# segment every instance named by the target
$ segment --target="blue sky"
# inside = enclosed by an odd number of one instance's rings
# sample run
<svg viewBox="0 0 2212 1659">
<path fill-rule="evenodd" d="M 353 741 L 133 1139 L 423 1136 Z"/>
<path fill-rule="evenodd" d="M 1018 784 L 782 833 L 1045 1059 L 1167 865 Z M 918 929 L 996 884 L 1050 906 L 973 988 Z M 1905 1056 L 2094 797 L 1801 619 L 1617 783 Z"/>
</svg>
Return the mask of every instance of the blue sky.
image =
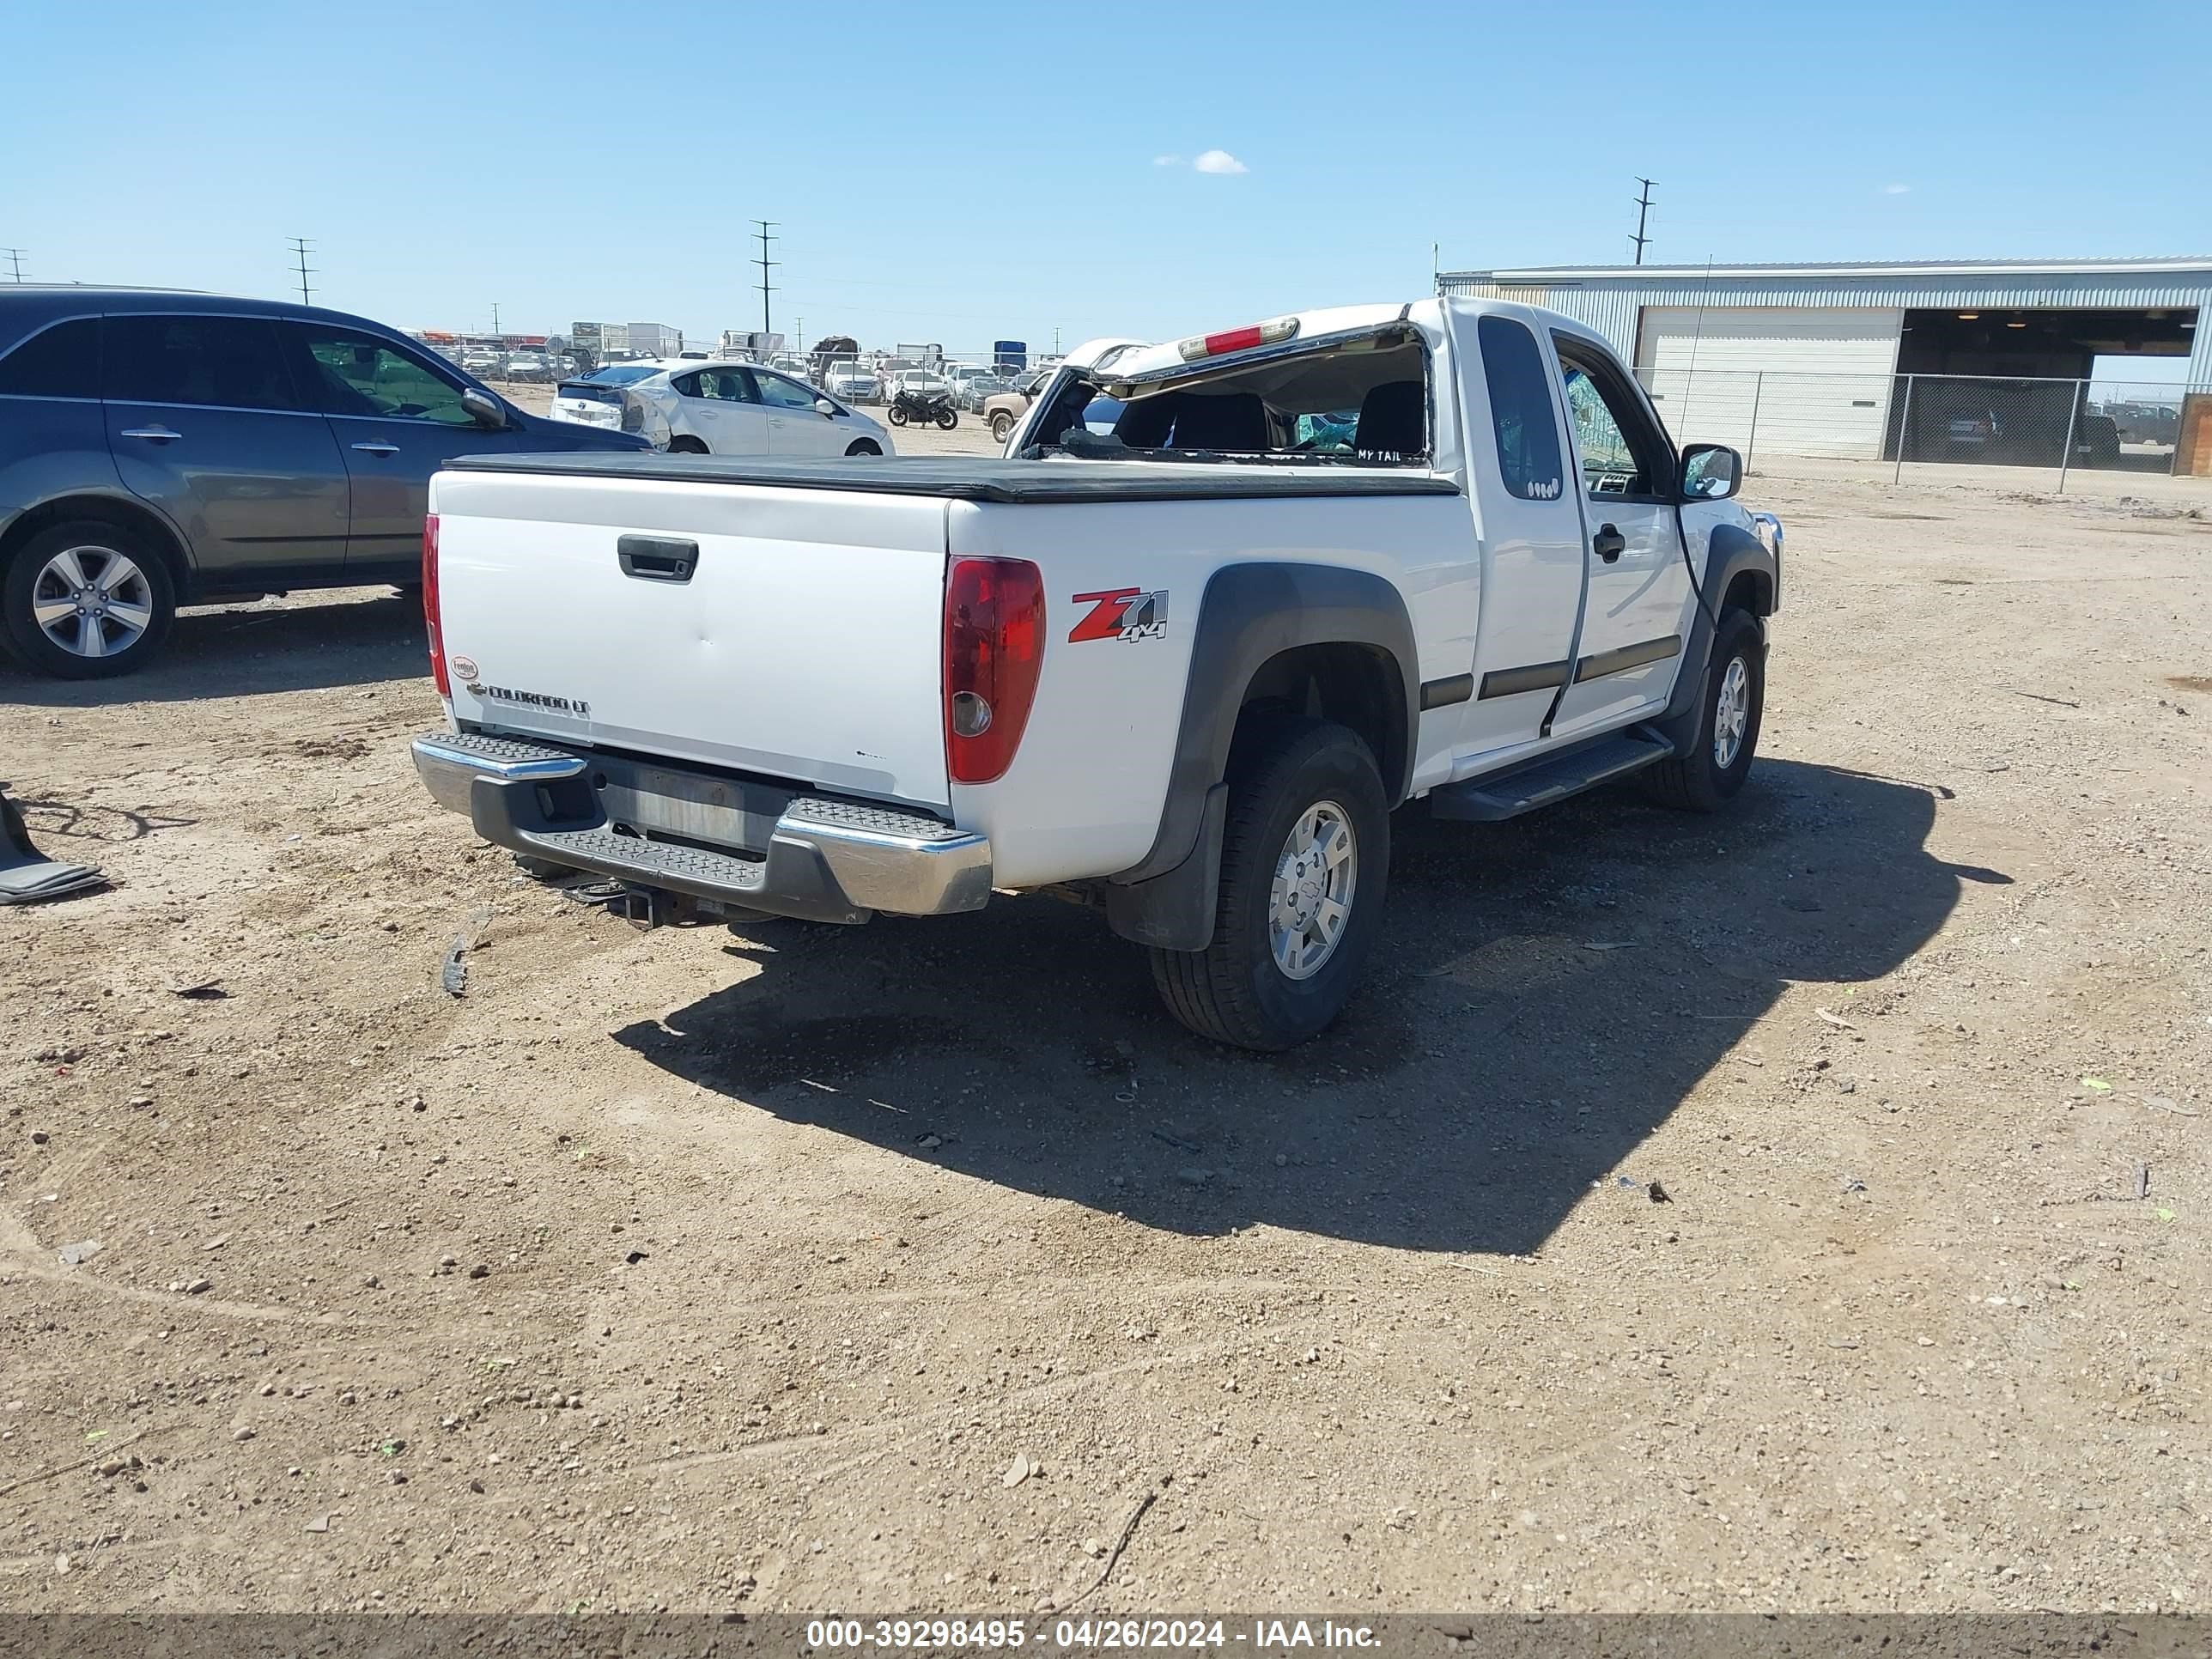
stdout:
<svg viewBox="0 0 2212 1659">
<path fill-rule="evenodd" d="M 1449 267 L 1626 259 L 1637 174 L 1656 179 L 1650 259 L 1669 261 L 2212 253 L 2212 155 L 2201 142 L 2206 49 L 2203 3 L 1784 5 L 1180 4 L 537 4 L 347 7 L 106 0 L 12 9 L 0 182 L 0 246 L 23 246 L 27 276 L 285 293 L 288 236 L 313 238 L 318 301 L 407 326 L 483 327 L 557 331 L 576 318 L 673 322 L 692 333 L 760 325 L 749 219 L 779 220 L 777 326 L 973 349 L 995 338 L 1177 334 L 1316 304 L 1417 296 L 1429 290 L 1432 242 Z"/>
</svg>

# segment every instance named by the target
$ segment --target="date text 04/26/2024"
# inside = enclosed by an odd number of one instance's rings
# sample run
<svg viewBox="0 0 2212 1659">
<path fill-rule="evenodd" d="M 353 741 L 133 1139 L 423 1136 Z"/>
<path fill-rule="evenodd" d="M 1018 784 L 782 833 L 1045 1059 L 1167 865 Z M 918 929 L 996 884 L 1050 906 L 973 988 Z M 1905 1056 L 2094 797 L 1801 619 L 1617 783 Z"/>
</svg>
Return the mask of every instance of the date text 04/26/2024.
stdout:
<svg viewBox="0 0 2212 1659">
<path fill-rule="evenodd" d="M 1259 1618 L 1240 1622 L 1204 1618 L 1172 1619 L 1131 1617 L 1072 1618 L 1032 1623 L 1020 1619 L 861 1620 L 849 1619 L 811 1620 L 805 1629 L 807 1646 L 814 1650 L 971 1648 L 1007 1650 L 1033 1646 L 1061 1650 L 1152 1650 L 1200 1651 L 1239 1649 L 1256 1654 L 1288 1653 L 1302 1650 L 1372 1650 L 1380 1645 L 1379 1635 L 1370 1626 L 1292 1619 Z"/>
</svg>

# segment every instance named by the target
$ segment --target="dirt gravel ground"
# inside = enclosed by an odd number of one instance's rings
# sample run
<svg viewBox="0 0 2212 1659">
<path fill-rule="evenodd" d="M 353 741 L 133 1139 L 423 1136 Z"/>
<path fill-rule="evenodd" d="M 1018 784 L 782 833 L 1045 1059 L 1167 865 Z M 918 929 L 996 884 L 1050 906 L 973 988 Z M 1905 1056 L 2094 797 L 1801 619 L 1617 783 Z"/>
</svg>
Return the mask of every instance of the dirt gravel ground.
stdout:
<svg viewBox="0 0 2212 1659">
<path fill-rule="evenodd" d="M 0 1608 L 1026 1611 L 1082 1595 L 1152 1492 L 1090 1609 L 2205 1609 L 2212 1138 L 2212 509 L 1912 484 L 1760 478 L 1749 491 L 1791 534 L 1760 762 L 1733 811 L 1692 819 L 1617 790 L 1492 830 L 1400 814 L 1387 938 L 1348 1016 L 1310 1048 L 1273 1060 L 1214 1049 L 1169 1023 L 1140 957 L 1081 910 L 1033 896 L 946 921 L 640 933 L 526 879 L 421 794 L 404 745 L 438 720 L 414 607 L 379 590 L 188 615 L 156 668 L 95 689 L 0 674 L 0 771 L 49 853 L 104 864 L 112 890 L 0 920 Z M 464 997 L 439 988 L 447 946 L 475 929 Z"/>
</svg>

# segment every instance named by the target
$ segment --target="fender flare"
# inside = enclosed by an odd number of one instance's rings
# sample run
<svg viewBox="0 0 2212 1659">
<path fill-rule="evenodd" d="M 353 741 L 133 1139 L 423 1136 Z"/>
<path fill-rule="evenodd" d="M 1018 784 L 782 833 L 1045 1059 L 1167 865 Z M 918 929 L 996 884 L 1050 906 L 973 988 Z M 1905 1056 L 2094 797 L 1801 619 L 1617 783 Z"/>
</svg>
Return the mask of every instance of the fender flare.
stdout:
<svg viewBox="0 0 2212 1659">
<path fill-rule="evenodd" d="M 1714 618 L 1720 615 L 1723 599 L 1738 576 L 1749 571 L 1764 576 L 1767 589 L 1766 609 L 1758 611 L 1762 647 L 1766 638 L 1765 617 L 1780 604 L 1781 573 L 1778 558 L 1756 536 L 1736 524 L 1723 524 L 1710 532 L 1705 575 L 1698 587 L 1699 598 L 1668 708 L 1650 724 L 1673 742 L 1679 755 L 1695 741 L 1701 714 L 1700 697 L 1715 633 Z"/>
<path fill-rule="evenodd" d="M 1310 646 L 1348 644 L 1374 647 L 1395 670 L 1399 708 L 1378 761 L 1387 800 L 1394 806 L 1403 800 L 1412 771 L 1420 704 L 1418 658 L 1410 617 L 1399 590 L 1381 575 L 1342 567 L 1287 562 L 1252 562 L 1224 567 L 1211 576 L 1202 598 L 1167 787 L 1156 839 L 1145 859 L 1103 884 L 1109 923 L 1118 934 L 1139 943 L 1178 951 L 1202 950 L 1212 941 L 1226 805 L 1229 756 L 1246 695 L 1263 665 L 1283 653 Z"/>
</svg>

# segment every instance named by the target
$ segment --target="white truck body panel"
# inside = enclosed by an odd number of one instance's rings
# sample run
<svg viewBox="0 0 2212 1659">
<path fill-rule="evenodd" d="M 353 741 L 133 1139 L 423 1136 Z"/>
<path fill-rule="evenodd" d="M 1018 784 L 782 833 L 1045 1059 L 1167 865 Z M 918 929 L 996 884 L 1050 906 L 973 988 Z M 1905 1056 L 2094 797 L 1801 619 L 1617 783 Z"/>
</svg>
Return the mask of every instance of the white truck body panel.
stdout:
<svg viewBox="0 0 2212 1659">
<path fill-rule="evenodd" d="M 1060 881 L 1132 866 L 1150 850 L 1158 826 L 1206 580 L 1224 566 L 1258 559 L 1370 570 L 1407 592 L 1425 678 L 1459 672 L 1472 647 L 1478 569 L 1464 498 L 1429 495 L 1358 498 L 1297 498 L 1015 506 L 955 501 L 950 519 L 951 554 L 1029 559 L 1047 572 L 1046 659 L 1026 737 L 1010 770 L 994 783 L 953 786 L 954 823 L 991 836 L 997 879 L 1012 887 Z M 1168 626 L 1160 638 L 1071 643 L 1069 635 L 1091 607 L 1073 595 L 1131 588 L 1168 594 Z M 1416 774 L 1440 782 L 1451 770 L 1452 709 L 1424 718 Z"/>
</svg>

